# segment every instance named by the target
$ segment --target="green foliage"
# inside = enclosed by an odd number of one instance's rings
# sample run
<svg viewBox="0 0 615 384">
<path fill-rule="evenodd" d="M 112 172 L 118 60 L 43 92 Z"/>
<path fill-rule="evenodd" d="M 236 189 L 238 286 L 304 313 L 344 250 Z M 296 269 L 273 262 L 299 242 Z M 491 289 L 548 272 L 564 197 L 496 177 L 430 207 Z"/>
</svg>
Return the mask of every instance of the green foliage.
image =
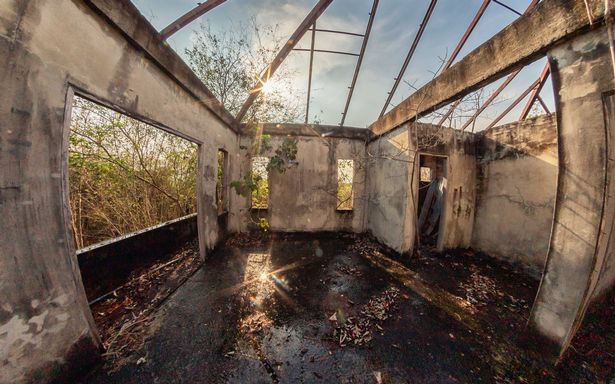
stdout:
<svg viewBox="0 0 615 384">
<path fill-rule="evenodd" d="M 251 193 L 257 190 L 259 185 L 263 180 L 261 176 L 251 171 L 240 180 L 231 181 L 230 185 L 235 191 L 239 195 L 243 197 L 249 197 Z"/>
<path fill-rule="evenodd" d="M 338 159 L 337 163 L 338 173 L 337 205 L 337 210 L 353 210 L 353 190 L 354 168 L 354 164 L 353 160 Z"/>
<path fill-rule="evenodd" d="M 268 180 L 257 176 L 255 183 L 255 188 L 252 192 L 252 208 L 257 209 L 267 209 L 268 207 L 269 193 L 269 189 Z"/>
<path fill-rule="evenodd" d="M 271 136 L 268 134 L 262 134 L 260 137 L 260 145 L 258 153 L 261 155 L 265 155 L 267 153 L 272 150 L 271 141 Z"/>
<path fill-rule="evenodd" d="M 231 113 L 237 115 L 260 74 L 273 60 L 280 49 L 286 44 L 287 40 L 279 34 L 278 26 L 259 25 L 252 18 L 248 23 L 228 24 L 227 29 L 213 31 L 210 25 L 202 24 L 200 30 L 193 33 L 192 44 L 185 51 L 188 63 L 196 74 Z M 296 120 L 302 115 L 302 93 L 295 89 L 291 80 L 296 72 L 286 65 L 278 69 L 270 81 L 277 85 L 260 94 L 244 118 L 244 122 L 291 122 Z"/>
<path fill-rule="evenodd" d="M 191 46 L 185 51 L 189 64 L 197 75 L 232 114 L 237 114 L 251 91 L 255 80 L 273 60 L 277 53 L 286 43 L 286 39 L 278 37 L 278 27 L 259 25 L 252 19 L 248 24 L 230 25 L 228 29 L 214 33 L 210 26 L 203 24 L 195 35 Z M 256 156 L 264 156 L 273 151 L 270 134 L 257 135 L 257 122 L 264 121 L 293 122 L 299 117 L 302 103 L 301 93 L 295 91 L 290 80 L 293 74 L 287 67 L 281 67 L 272 79 L 278 86 L 266 93 L 261 93 L 244 119 L 254 132 L 254 147 L 252 153 Z M 259 164 L 256 170 L 252 170 L 241 179 L 232 181 L 230 185 L 237 194 L 246 197 L 251 196 L 253 208 L 264 209 L 268 207 L 269 190 L 268 185 L 268 173 L 272 171 L 283 173 L 296 162 L 297 140 L 286 138 L 266 164 Z"/>
<path fill-rule="evenodd" d="M 224 174 L 225 170 L 226 154 L 223 150 L 219 150 L 217 156 L 217 166 L 216 198 L 218 213 L 220 214 L 226 211 L 227 207 L 226 197 L 224 193 L 225 176 Z"/>
<path fill-rule="evenodd" d="M 283 141 L 281 145 L 275 150 L 275 154 L 270 160 L 267 166 L 267 171 L 276 171 L 280 173 L 285 173 L 286 169 L 295 164 L 298 149 L 297 148 L 298 141 L 294 138 L 286 137 Z"/>
<path fill-rule="evenodd" d="M 339 184 L 337 192 L 337 202 L 338 200 L 337 210 L 353 210 L 353 203 L 352 198 L 353 192 L 353 188 L 352 184 Z"/>
<path fill-rule="evenodd" d="M 267 219 L 265 218 L 260 218 L 259 223 L 259 229 L 263 231 L 263 232 L 267 232 L 269 229 L 269 223 Z"/>
<path fill-rule="evenodd" d="M 269 159 L 262 156 L 252 158 L 252 170 L 240 180 L 236 180 L 230 183 L 235 192 L 243 197 L 247 197 L 251 196 L 251 207 L 254 209 L 268 209 L 269 194 L 268 175 L 271 172 L 285 173 L 288 168 L 296 164 L 297 150 L 297 139 L 288 137 L 283 140 L 278 148 L 274 151 L 275 155 Z M 266 138 L 262 141 L 271 151 L 270 138 L 268 135 L 262 135 Z"/>
<path fill-rule="evenodd" d="M 75 235 L 76 246 L 79 248 L 164 222 L 196 211 L 196 145 L 187 141 L 83 99 L 76 97 L 73 108 L 68 160 L 72 227 Z"/>
</svg>

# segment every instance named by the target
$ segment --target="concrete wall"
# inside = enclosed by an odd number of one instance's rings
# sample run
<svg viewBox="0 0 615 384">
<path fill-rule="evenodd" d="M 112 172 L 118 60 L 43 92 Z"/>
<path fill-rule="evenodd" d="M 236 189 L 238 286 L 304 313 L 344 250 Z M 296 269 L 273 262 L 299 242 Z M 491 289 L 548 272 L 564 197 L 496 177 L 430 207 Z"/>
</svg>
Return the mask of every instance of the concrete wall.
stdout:
<svg viewBox="0 0 615 384">
<path fill-rule="evenodd" d="M 586 34 L 575 37 L 572 41 L 563 43 L 549 52 L 555 94 L 556 98 L 559 154 L 557 191 L 553 226 L 545 271 L 531 315 L 531 326 L 547 340 L 541 344 L 545 351 L 551 343 L 553 352 L 560 353 L 565 350 L 581 323 L 586 310 L 597 287 L 603 286 L 600 279 L 610 278 L 603 274 L 608 260 L 613 257 L 613 245 L 610 240 L 614 232 L 615 208 L 612 198 L 615 192 L 615 182 L 613 170 L 614 149 L 607 143 L 612 142 L 614 127 L 605 114 L 605 97 L 614 90 L 613 64 L 610 59 L 608 38 L 605 27 L 599 27 Z"/>
<path fill-rule="evenodd" d="M 196 239 L 198 235 L 197 222 L 197 215 L 193 214 L 188 216 L 169 221 L 164 223 L 81 249 L 77 253 L 78 262 L 87 298 L 91 301 L 104 294 L 110 292 L 128 282 L 131 274 L 136 271 L 140 271 L 157 262 L 168 259 L 178 248 L 185 246 L 187 242 Z"/>
<path fill-rule="evenodd" d="M 178 57 L 159 40 L 154 30 L 130 2 L 65 0 L 0 1 L 0 81 L 2 85 L 0 98 L 0 228 L 0 382 L 43 382 L 62 377 L 80 366 L 86 366 L 98 355 L 99 342 L 86 299 L 73 246 L 68 205 L 66 152 L 72 92 L 77 92 L 199 143 L 198 197 L 199 236 L 203 251 L 216 243 L 218 234 L 215 200 L 216 150 L 222 146 L 230 153 L 237 153 L 238 136 L 230 127 L 230 117 L 211 99 L 211 95 Z M 231 173 L 239 175 L 239 167 L 231 160 Z"/>
<path fill-rule="evenodd" d="M 472 134 L 458 132 L 452 129 L 435 127 L 431 125 L 415 123 L 408 128 L 408 125 L 380 137 L 368 144 L 368 222 L 367 227 L 372 234 L 385 244 L 400 253 L 411 252 L 414 246 L 418 199 L 418 178 L 419 166 L 417 153 L 444 156 L 448 158 L 446 197 L 441 227 L 442 235 L 438 246 L 442 249 L 468 247 L 470 244 L 474 219 L 475 185 L 476 172 L 474 139 Z"/>
<path fill-rule="evenodd" d="M 7 0 L 0 2 L 0 81 L 4 86 L 0 98 L 0 270 L 0 382 L 46 382 L 53 378 L 66 381 L 67 374 L 90 364 L 100 346 L 82 285 L 69 224 L 66 153 L 71 99 L 74 92 L 199 143 L 198 192 L 198 226 L 203 255 L 220 238 L 215 198 L 216 156 L 219 147 L 229 152 L 229 180 L 239 179 L 247 161 L 246 152 L 233 121 L 175 53 L 161 42 L 153 28 L 128 1 L 90 0 Z M 532 313 L 531 325 L 560 352 L 567 346 L 581 322 L 589 302 L 611 287 L 615 279 L 613 234 L 615 219 L 615 178 L 612 113 L 613 70 L 605 28 L 596 27 L 549 51 L 558 113 L 558 176 L 554 220 L 543 279 Z M 412 251 L 416 211 L 414 189 L 417 151 L 449 156 L 448 185 L 442 247 L 468 247 L 472 234 L 475 169 L 472 140 L 456 133 L 442 132 L 442 143 L 429 147 L 423 139 L 430 129 L 405 125 L 371 142 L 366 150 L 361 138 L 339 135 L 295 133 L 299 141 L 299 166 L 285 175 L 272 177 L 271 222 L 273 229 L 299 230 L 348 229 L 359 231 L 367 228 L 383 242 L 400 252 Z M 356 176 L 356 196 L 364 196 L 368 205 L 357 200 L 352 218 L 339 219 L 330 193 L 335 175 L 333 159 L 357 155 L 365 166 L 365 176 Z M 463 71 L 477 62 L 471 57 L 431 85 L 447 82 L 468 91 L 489 80 L 481 71 Z M 536 12 L 473 53 L 473 58 L 489 50 L 511 34 L 534 30 L 518 27 L 543 25 L 542 13 Z M 229 219 L 230 230 L 244 229 L 246 219 L 239 210 L 248 201 L 231 193 Z M 565 19 L 573 5 L 576 15 L 585 15 L 583 4 L 551 1 L 538 10 L 559 12 L 555 22 Z M 424 108 L 440 105 L 459 96 L 442 85 Z M 509 60 L 487 71 L 502 71 L 521 62 Z M 407 111 L 421 112 L 407 103 L 395 110 L 406 116 Z M 548 35 L 551 41 L 533 40 L 533 46 L 553 43 L 557 38 Z M 582 27 L 559 28 L 560 37 Z M 526 53 L 523 62 L 530 62 L 540 53 Z M 464 73 L 478 78 L 464 82 Z M 413 100 L 421 99 L 425 91 L 413 95 Z M 514 49 L 502 56 L 520 55 Z M 390 129 L 398 125 L 382 120 Z M 297 197 L 275 208 L 290 196 Z"/>
<path fill-rule="evenodd" d="M 602 231 L 609 234 L 604 245 L 606 251 L 604 255 L 599 254 L 598 257 L 603 257 L 602 264 L 600 270 L 591 299 L 596 300 L 613 288 L 615 285 L 615 245 L 610 240 L 615 230 L 613 227 L 613 217 L 615 214 L 611 195 L 605 195 L 606 200 Z M 605 123 L 608 146 L 607 179 L 607 187 L 609 191 L 615 190 L 615 178 L 613 164 L 615 149 L 612 144 L 615 134 L 615 92 L 603 93 L 603 100 L 605 116 Z"/>
<path fill-rule="evenodd" d="M 416 134 L 413 139 L 420 153 L 435 155 L 446 156 L 448 160 L 446 195 L 443 216 L 444 220 L 440 227 L 442 235 L 438 245 L 440 249 L 466 248 L 470 246 L 473 231 L 475 211 L 476 189 L 476 173 L 475 136 L 467 132 L 463 133 L 449 128 L 441 128 L 428 124 L 415 124 Z M 416 192 L 418 186 L 418 176 L 414 179 Z M 419 172 L 417 167 L 415 175 Z"/>
<path fill-rule="evenodd" d="M 478 193 L 475 224 L 472 241 L 472 247 L 496 257 L 526 265 L 538 277 L 542 272 L 546 258 L 549 244 L 557 184 L 557 131 L 555 114 L 551 114 L 482 131 L 477 137 L 478 143 Z"/>
<path fill-rule="evenodd" d="M 292 232 L 297 231 L 340 231 L 363 232 L 366 219 L 365 200 L 366 170 L 365 157 L 365 129 L 279 124 L 266 124 L 260 132 L 269 136 L 268 143 L 272 150 L 261 155 L 271 157 L 287 136 L 297 139 L 297 164 L 287 169 L 284 173 L 269 172 L 269 207 L 267 211 L 250 212 L 250 199 L 242 199 L 243 230 L 249 229 L 250 221 L 244 219 L 249 213 L 255 221 L 260 217 L 267 218 L 271 230 Z M 353 211 L 337 211 L 337 159 L 352 159 L 354 163 L 353 192 Z M 242 141 L 242 150 L 244 154 L 244 173 L 251 169 L 252 137 L 246 135 Z"/>
<path fill-rule="evenodd" d="M 367 229 L 379 240 L 399 253 L 410 252 L 414 241 L 414 228 L 415 218 L 412 213 L 416 211 L 413 197 L 409 194 L 411 170 L 413 165 L 415 152 L 409 139 L 408 125 L 391 132 L 368 144 L 367 149 L 368 168 L 367 173 L 367 188 L 368 210 Z"/>
</svg>

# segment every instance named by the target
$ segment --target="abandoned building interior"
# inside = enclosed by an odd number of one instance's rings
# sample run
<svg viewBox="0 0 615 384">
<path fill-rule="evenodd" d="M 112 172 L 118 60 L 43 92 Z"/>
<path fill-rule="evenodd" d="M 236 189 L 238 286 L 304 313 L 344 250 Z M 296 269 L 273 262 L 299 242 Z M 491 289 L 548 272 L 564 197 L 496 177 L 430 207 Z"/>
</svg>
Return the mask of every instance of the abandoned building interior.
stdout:
<svg viewBox="0 0 615 384">
<path fill-rule="evenodd" d="M 257 79 L 245 101 L 232 114 L 166 40 L 195 20 L 234 1 L 204 0 L 163 30 L 157 30 L 130 0 L 1 0 L 0 5 L 0 297 L 0 383 L 244 383 L 248 382 L 437 383 L 612 383 L 615 379 L 615 244 L 610 241 L 615 231 L 615 150 L 612 144 L 615 131 L 615 3 L 608 0 L 556 0 L 510 1 L 471 1 L 473 19 L 437 72 L 397 105 L 389 106 L 417 47 L 426 42 L 432 15 L 447 11 L 434 0 L 411 1 L 423 20 L 414 29 L 412 44 L 380 116 L 366 127 L 346 126 L 345 121 L 361 72 L 372 27 L 379 24 L 378 0 L 370 1 L 357 60 L 340 125 L 305 121 L 255 121 L 250 115 L 266 84 L 302 39 L 310 55 L 337 53 L 314 49 L 315 33 L 345 33 L 317 28 L 316 24 L 334 0 L 311 0 L 309 11 Z M 129 146 L 168 168 L 173 188 L 189 191 L 181 199 L 153 182 L 146 188 L 131 180 L 125 160 L 97 168 L 98 174 L 117 175 L 114 184 L 91 177 L 94 168 L 70 169 L 85 157 L 93 144 L 107 144 L 105 157 Z M 116 212 L 113 216 L 142 226 L 125 229 L 107 216 L 110 233 L 84 233 L 92 218 L 81 207 L 114 207 L 128 192 L 112 196 L 110 191 L 128 191 L 159 216 Z M 535 63 L 545 68 L 529 87 L 502 104 L 502 113 L 475 129 L 478 118 L 522 69 Z M 487 10 L 496 7 L 516 19 L 467 52 L 462 48 Z M 448 119 L 466 99 L 489 85 L 493 91 L 459 124 Z M 79 192 L 95 182 L 108 193 L 89 200 Z M 154 192 L 174 200 L 166 209 L 153 200 Z M 136 143 L 111 126 L 140 132 Z M 552 87 L 553 106 L 546 103 L 545 86 Z M 502 120 L 521 108 L 521 116 Z"/>
</svg>

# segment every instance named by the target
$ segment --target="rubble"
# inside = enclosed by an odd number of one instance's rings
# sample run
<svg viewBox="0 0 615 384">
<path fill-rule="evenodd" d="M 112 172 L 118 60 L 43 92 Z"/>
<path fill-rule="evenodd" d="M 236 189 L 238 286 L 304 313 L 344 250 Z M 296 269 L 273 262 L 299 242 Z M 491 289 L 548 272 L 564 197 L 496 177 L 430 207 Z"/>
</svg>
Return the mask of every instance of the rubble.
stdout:
<svg viewBox="0 0 615 384">
<path fill-rule="evenodd" d="M 264 329 L 268 328 L 272 325 L 272 321 L 265 313 L 261 312 L 257 312 L 241 320 L 240 328 L 243 333 L 251 334 L 255 334 L 260 333 Z"/>
<path fill-rule="evenodd" d="M 149 328 L 154 318 L 153 314 L 162 302 L 191 276 L 200 267 L 202 262 L 199 255 L 198 243 L 193 241 L 176 252 L 170 260 L 166 260 L 153 265 L 137 276 L 133 276 L 128 283 L 105 295 L 100 299 L 94 300 L 91 308 L 105 351 L 103 355 L 108 366 L 116 369 L 131 360 L 131 354 L 135 351 L 141 349 L 148 334 Z M 141 357 L 136 364 L 141 364 L 145 362 L 145 358 Z"/>
<path fill-rule="evenodd" d="M 232 234 L 226 239 L 224 243 L 226 247 L 247 248 L 253 248 L 261 246 L 267 242 L 270 238 L 270 234 L 267 232 L 262 232 L 253 232 Z"/>
<path fill-rule="evenodd" d="M 349 344 L 361 346 L 368 344 L 372 339 L 372 329 L 377 328 L 381 333 L 383 330 L 381 324 L 390 317 L 390 313 L 396 309 L 396 305 L 400 295 L 400 290 L 395 287 L 390 287 L 378 296 L 369 300 L 362 308 L 357 316 L 346 316 L 343 311 L 339 309 L 328 319 L 336 324 L 333 333 L 333 337 L 341 348 Z"/>
<path fill-rule="evenodd" d="M 339 271 L 352 276 L 356 276 L 359 277 L 363 275 L 363 272 L 354 267 L 350 267 L 345 265 L 342 265 L 338 267 L 338 269 Z"/>
</svg>

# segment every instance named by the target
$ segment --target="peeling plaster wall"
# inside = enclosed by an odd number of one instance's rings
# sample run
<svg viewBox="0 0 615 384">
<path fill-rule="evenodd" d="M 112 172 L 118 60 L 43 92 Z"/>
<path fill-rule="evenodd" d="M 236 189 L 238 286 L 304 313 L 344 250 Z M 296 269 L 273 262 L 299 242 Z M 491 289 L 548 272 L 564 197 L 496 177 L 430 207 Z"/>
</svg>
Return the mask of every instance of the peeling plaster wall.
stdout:
<svg viewBox="0 0 615 384">
<path fill-rule="evenodd" d="M 482 132 L 478 135 L 478 163 L 479 171 L 478 186 L 479 190 L 477 202 L 475 225 L 472 242 L 473 248 L 512 262 L 520 262 L 536 275 L 540 276 L 546 259 L 551 231 L 557 183 L 557 131 L 555 114 L 551 114 L 498 127 Z"/>
<path fill-rule="evenodd" d="M 270 135 L 269 144 L 272 149 L 262 155 L 270 158 L 288 135 L 297 139 L 297 165 L 291 167 L 282 174 L 274 171 L 269 173 L 269 210 L 250 213 L 250 199 L 243 199 L 242 210 L 244 217 L 251 213 L 255 221 L 257 217 L 267 218 L 271 230 L 287 232 L 303 231 L 307 232 L 322 231 L 336 231 L 363 232 L 366 212 L 365 203 L 366 166 L 365 161 L 365 139 L 360 137 L 324 137 L 288 129 L 278 129 L 274 131 L 265 130 L 265 134 Z M 353 194 L 353 211 L 336 211 L 337 203 L 337 159 L 352 159 L 354 163 Z M 250 155 L 251 141 L 247 136 L 243 141 L 242 148 L 245 157 L 244 172 L 252 168 Z M 245 231 L 249 225 L 248 220 L 243 220 Z"/>
<path fill-rule="evenodd" d="M 443 233 L 439 247 L 443 249 L 461 248 L 470 246 L 474 217 L 476 166 L 475 157 L 474 135 L 460 132 L 447 128 L 440 128 L 427 124 L 416 123 L 409 128 L 405 126 L 379 138 L 368 145 L 369 166 L 368 171 L 368 228 L 372 234 L 385 244 L 400 253 L 411 252 L 414 246 L 418 196 L 418 160 L 416 149 L 422 154 L 446 156 L 448 160 L 446 197 L 441 228 Z"/>
<path fill-rule="evenodd" d="M 611 238 L 614 231 L 615 207 L 611 197 L 615 192 L 613 169 L 613 146 L 606 145 L 613 139 L 613 124 L 605 124 L 605 95 L 615 89 L 612 64 L 609 55 L 608 37 L 604 27 L 597 27 L 592 31 L 560 45 L 549 52 L 555 94 L 556 98 L 559 154 L 558 170 L 558 183 L 553 226 L 544 274 L 532 312 L 530 321 L 532 328 L 545 338 L 542 350 L 548 350 L 557 355 L 565 350 L 580 325 L 593 293 L 600 284 L 601 274 L 607 261 L 613 254 Z"/>
<path fill-rule="evenodd" d="M 80 367 L 88 367 L 98 354 L 99 342 L 87 304 L 73 247 L 66 188 L 67 176 L 66 146 L 69 111 L 66 106 L 74 86 L 86 96 L 100 100 L 116 108 L 200 143 L 198 185 L 200 241 L 203 249 L 213 247 L 218 237 L 215 203 L 216 150 L 221 147 L 232 153 L 237 153 L 238 137 L 214 109 L 199 101 L 197 95 L 208 95 L 199 85 L 179 81 L 177 76 L 188 73 L 183 63 L 151 33 L 153 29 L 129 2 L 112 2 L 113 18 L 133 29 L 123 32 L 81 0 L 46 0 L 14 1 L 0 1 L 0 56 L 4 60 L 0 70 L 0 123 L 0 268 L 0 383 L 47 382 L 55 378 L 67 380 L 65 375 Z M 135 45 L 137 40 L 146 38 L 148 44 L 163 53 L 161 59 L 173 65 L 168 69 Z M 239 167 L 230 160 L 231 173 L 239 174 Z"/>
</svg>

